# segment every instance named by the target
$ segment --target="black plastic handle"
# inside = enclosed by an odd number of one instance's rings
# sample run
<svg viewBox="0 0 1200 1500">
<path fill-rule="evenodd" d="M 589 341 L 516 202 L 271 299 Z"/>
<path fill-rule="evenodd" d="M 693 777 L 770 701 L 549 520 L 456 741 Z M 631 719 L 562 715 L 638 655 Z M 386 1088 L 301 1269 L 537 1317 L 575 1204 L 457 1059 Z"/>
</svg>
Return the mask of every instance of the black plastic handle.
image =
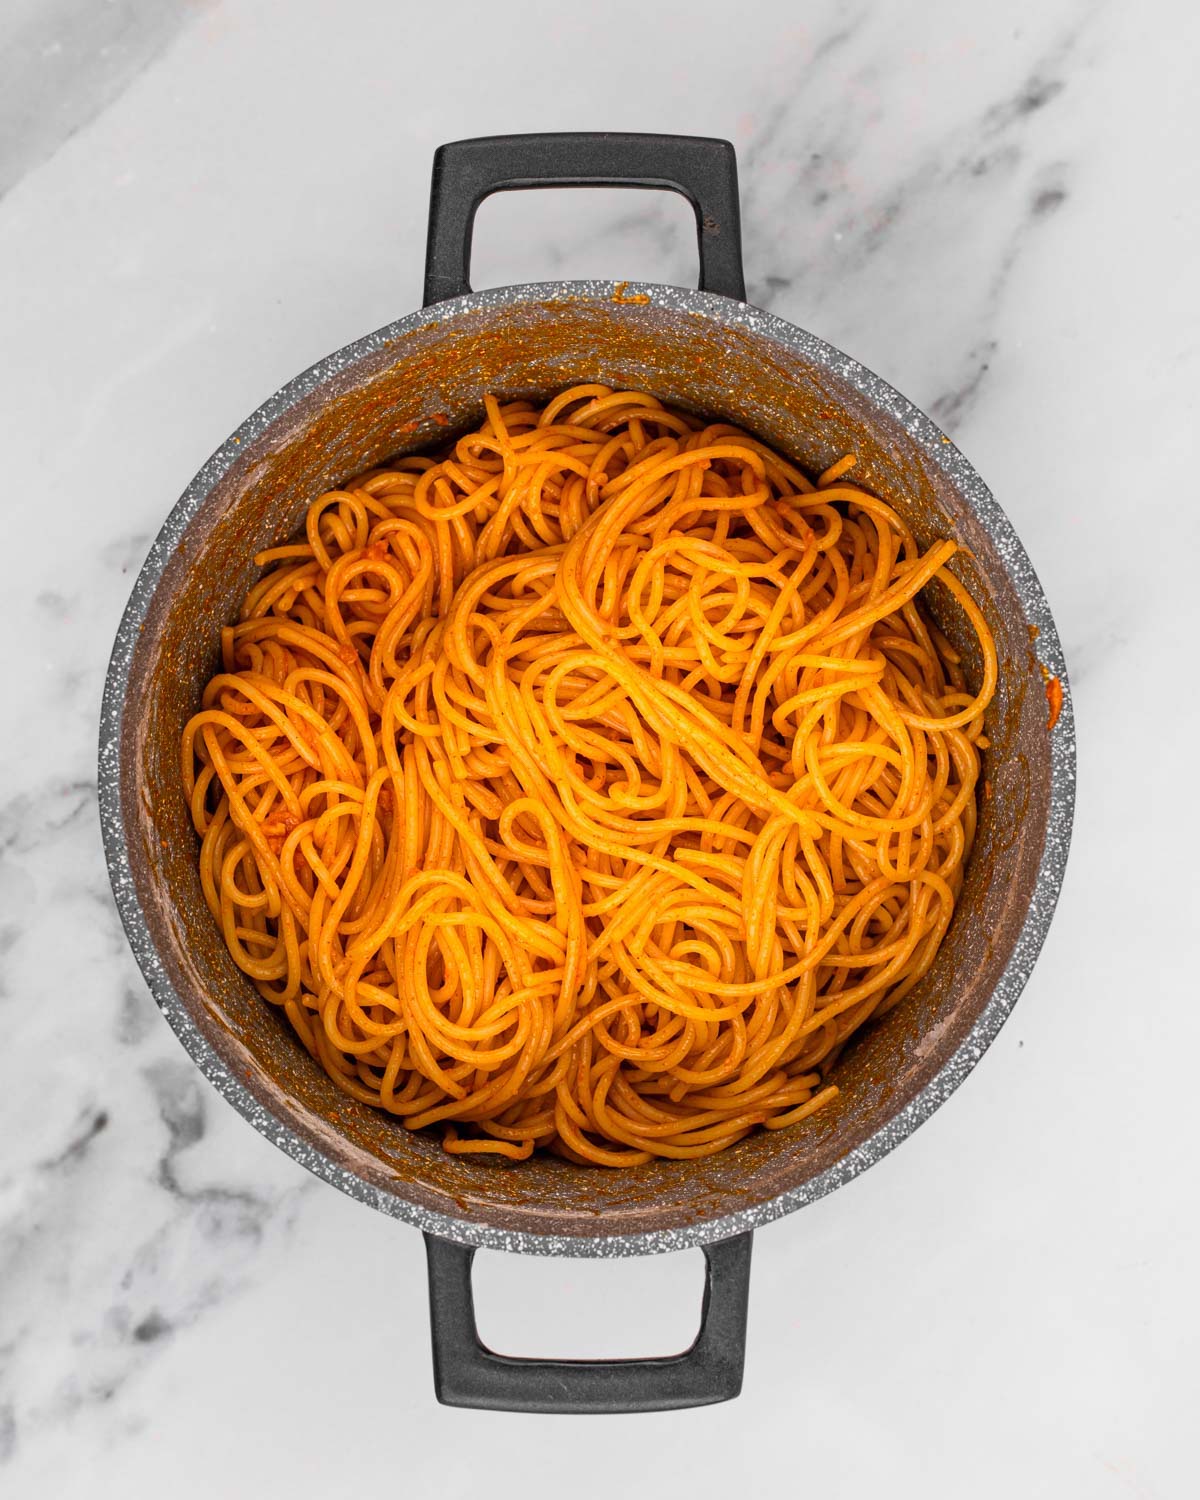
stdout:
<svg viewBox="0 0 1200 1500">
<path fill-rule="evenodd" d="M 450 1406 L 547 1414 L 595 1414 L 669 1410 L 711 1404 L 735 1398 L 740 1393 L 743 1375 L 752 1233 L 702 1247 L 706 1260 L 706 1279 L 699 1334 L 690 1348 L 681 1354 L 660 1358 L 590 1361 L 544 1360 L 499 1355 L 482 1345 L 477 1332 L 471 1276 L 474 1249 L 425 1234 L 428 1261 L 435 1392 L 439 1401 Z"/>
<path fill-rule="evenodd" d="M 542 187 L 623 187 L 672 190 L 686 197 L 695 209 L 700 261 L 699 289 L 745 301 L 735 150 L 729 141 L 711 138 L 625 133 L 550 133 L 465 139 L 440 146 L 434 157 L 424 291 L 425 306 L 470 292 L 469 272 L 474 217 L 481 202 L 493 192 Z"/>
</svg>

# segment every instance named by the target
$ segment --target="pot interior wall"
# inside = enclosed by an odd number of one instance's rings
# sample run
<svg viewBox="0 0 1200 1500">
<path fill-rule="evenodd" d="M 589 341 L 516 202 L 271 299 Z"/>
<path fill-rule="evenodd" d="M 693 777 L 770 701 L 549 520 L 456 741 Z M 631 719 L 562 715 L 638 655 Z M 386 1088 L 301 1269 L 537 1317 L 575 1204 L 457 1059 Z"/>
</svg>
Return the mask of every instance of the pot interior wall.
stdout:
<svg viewBox="0 0 1200 1500">
<path fill-rule="evenodd" d="M 705 311 L 566 295 L 553 300 L 503 300 L 407 325 L 292 406 L 261 432 L 209 493 L 160 579 L 135 653 L 122 728 L 122 807 L 138 896 L 168 976 L 201 1031 L 264 1105 L 346 1170 L 407 1201 L 452 1216 L 536 1234 L 627 1235 L 722 1216 L 776 1196 L 825 1170 L 888 1122 L 944 1066 L 984 1006 L 1014 946 L 1032 894 L 1045 835 L 1049 762 L 1045 700 L 1021 605 L 990 537 L 936 463 L 900 422 L 848 383 L 818 347 L 787 347 L 755 329 L 753 318 L 732 329 Z M 408 1132 L 396 1121 L 341 1094 L 231 962 L 203 900 L 195 865 L 196 843 L 179 786 L 178 737 L 217 661 L 218 636 L 256 576 L 252 555 L 292 534 L 313 496 L 388 456 L 428 447 L 480 417 L 484 391 L 540 397 L 581 380 L 643 388 L 669 402 L 741 424 L 815 472 L 849 450 L 860 455 L 855 477 L 898 507 L 923 543 L 951 534 L 969 548 L 952 566 L 985 608 L 999 645 L 1003 676 L 988 719 L 990 787 L 959 911 L 933 970 L 901 1006 L 856 1041 L 835 1070 L 841 1094 L 833 1108 L 788 1131 L 757 1134 L 708 1161 L 650 1164 L 624 1173 L 578 1168 L 551 1158 L 513 1164 L 448 1156 L 432 1136 Z M 934 588 L 927 600 L 949 638 L 966 647 L 971 637 L 946 591 Z"/>
</svg>

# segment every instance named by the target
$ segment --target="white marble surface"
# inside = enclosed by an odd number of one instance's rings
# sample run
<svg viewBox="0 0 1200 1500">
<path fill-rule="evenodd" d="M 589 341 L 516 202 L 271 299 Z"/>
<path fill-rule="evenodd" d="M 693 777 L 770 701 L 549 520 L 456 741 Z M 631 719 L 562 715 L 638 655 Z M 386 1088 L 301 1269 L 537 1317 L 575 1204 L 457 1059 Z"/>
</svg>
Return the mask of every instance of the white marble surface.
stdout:
<svg viewBox="0 0 1200 1500">
<path fill-rule="evenodd" d="M 1193 1495 L 1198 1219 L 1192 1151 L 1200 1013 L 1187 934 L 1196 927 L 1196 398 L 1200 369 L 1195 73 L 1200 21 L 1189 3 L 808 4 L 402 5 L 234 0 L 11 0 L 0 16 L 0 399 L 7 628 L 0 829 L 0 1490 L 8 1500 L 287 1495 L 692 1495 L 1171 1497 Z M 1027 544 L 1058 617 L 1077 695 L 1081 783 L 1075 847 L 1057 920 L 1016 1016 L 963 1090 L 900 1151 L 844 1190 L 758 1235 L 745 1395 L 710 1411 L 586 1422 L 451 1412 L 432 1401 L 420 1236 L 313 1181 L 261 1139 L 203 1083 L 155 1010 L 125 945 L 107 890 L 95 812 L 94 740 L 105 657 L 133 577 L 166 510 L 207 453 L 268 393 L 311 361 L 418 302 L 430 155 L 440 140 L 493 131 L 591 126 L 729 135 L 740 149 L 750 297 L 853 352 L 942 419 L 989 481 Z M 646 1353 L 679 1345 L 696 1310 L 699 1255 L 606 1265 L 481 1257 L 478 1282 L 486 1330 L 513 1352 Z M 694 251 L 674 200 L 608 195 L 493 199 L 479 219 L 476 284 L 593 273 L 687 282 Z"/>
</svg>

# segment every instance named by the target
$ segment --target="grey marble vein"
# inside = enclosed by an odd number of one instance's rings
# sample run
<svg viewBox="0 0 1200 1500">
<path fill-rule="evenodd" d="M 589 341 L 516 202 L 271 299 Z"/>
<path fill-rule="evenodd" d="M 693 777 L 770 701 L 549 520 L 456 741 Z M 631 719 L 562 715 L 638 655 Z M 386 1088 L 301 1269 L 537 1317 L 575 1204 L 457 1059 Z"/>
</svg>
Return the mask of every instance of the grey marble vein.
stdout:
<svg viewBox="0 0 1200 1500">
<path fill-rule="evenodd" d="M 79 1413 L 107 1405 L 174 1335 L 240 1291 L 258 1258 L 284 1239 L 306 1188 L 284 1168 L 243 1186 L 222 1166 L 236 1122 L 221 1114 L 218 1142 L 207 1155 L 213 1098 L 191 1064 L 179 1056 L 131 962 L 106 890 L 91 779 L 50 780 L 0 806 L 0 889 L 14 918 L 0 928 L 0 1019 L 32 1001 L 39 1007 L 23 1030 L 33 1065 L 42 1046 L 51 1058 L 63 1023 L 51 1006 L 61 992 L 87 999 L 74 1024 L 73 1057 L 59 1088 L 45 1097 L 34 1081 L 12 1083 L 0 1107 L 21 1113 L 35 1097 L 42 1105 L 0 1155 L 0 1461 L 16 1458 L 26 1438 L 56 1429 Z M 29 919 L 41 892 L 50 892 L 62 932 L 48 986 L 42 940 Z M 112 1244 L 93 1271 L 95 1233 L 105 1225 L 105 1197 L 139 1204 L 132 1218 L 112 1226 Z M 108 1067 L 110 1036 L 134 1063 Z"/>
<path fill-rule="evenodd" d="M 0 197 L 108 107 L 161 54 L 179 32 L 206 6 L 203 0 L 6 0 L 0 61 Z"/>
<path fill-rule="evenodd" d="M 1013 272 L 1033 230 L 1052 218 L 1069 197 L 1070 164 L 1053 158 L 1053 137 L 1043 128 L 1075 76 L 1091 67 L 1083 43 L 1097 10 L 1091 5 L 1074 9 L 1053 38 L 1037 49 L 1002 97 L 954 114 L 933 137 L 900 156 L 895 173 L 873 191 L 865 191 L 862 153 L 879 135 L 870 101 L 878 97 L 890 59 L 862 48 L 848 82 L 840 75 L 841 107 L 817 89 L 765 111 L 742 153 L 749 295 L 840 343 L 888 375 L 910 356 L 898 343 L 921 335 L 940 356 L 940 368 L 908 391 L 953 433 L 968 419 L 1001 347 L 994 327 Z M 964 261 L 959 243 L 960 270 L 945 294 L 961 303 L 953 316 L 920 330 L 902 311 L 907 297 L 915 308 L 929 302 L 920 289 L 943 246 L 955 246 L 980 212 L 989 225 L 985 254 Z M 877 277 L 896 300 L 882 331 L 898 342 L 863 350 L 853 307 L 867 294 L 874 309 L 879 299 L 867 289 Z"/>
</svg>

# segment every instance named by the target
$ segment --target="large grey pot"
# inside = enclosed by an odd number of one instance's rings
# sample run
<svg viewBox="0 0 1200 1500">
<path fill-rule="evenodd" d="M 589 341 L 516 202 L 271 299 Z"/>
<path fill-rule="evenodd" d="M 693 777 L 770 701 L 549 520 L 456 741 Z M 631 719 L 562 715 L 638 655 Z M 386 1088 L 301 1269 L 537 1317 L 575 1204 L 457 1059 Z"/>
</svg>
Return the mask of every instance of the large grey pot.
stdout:
<svg viewBox="0 0 1200 1500">
<path fill-rule="evenodd" d="M 278 391 L 221 446 L 187 488 L 153 545 L 116 636 L 101 724 L 100 797 L 112 886 L 133 950 L 166 1017 L 209 1081 L 262 1133 L 324 1180 L 429 1234 L 439 1395 L 450 1402 L 536 1410 L 632 1410 L 726 1399 L 740 1384 L 750 1231 L 833 1190 L 881 1158 L 931 1114 L 970 1072 L 1015 1004 L 1047 932 L 1066 861 L 1073 806 L 1075 733 L 1064 665 L 1051 613 L 1023 547 L 977 473 L 933 423 L 876 375 L 808 333 L 742 301 L 735 167 L 726 143 L 657 137 L 572 136 L 495 139 L 443 148 L 436 164 L 426 307 L 333 354 Z M 178 737 L 216 663 L 219 635 L 256 575 L 252 555 L 292 534 L 313 496 L 389 456 L 422 449 L 479 420 L 484 392 L 541 397 L 580 380 L 646 389 L 670 403 L 736 421 L 814 472 L 854 450 L 857 480 L 898 506 L 923 543 L 948 534 L 964 544 L 952 567 L 984 607 L 999 648 L 1002 680 L 987 719 L 989 788 L 959 910 L 932 971 L 904 1003 L 857 1040 L 837 1068 L 838 1101 L 808 1122 L 778 1133 L 758 1133 L 714 1158 L 607 1172 L 545 1158 L 514 1165 L 446 1155 L 436 1141 L 340 1094 L 232 963 L 200 893 L 193 835 L 178 779 Z M 467 1247 L 573 1255 L 629 1255 L 710 1246 L 706 1321 L 695 1349 L 670 1360 L 558 1365 L 493 1357 L 474 1340 Z M 479 199 L 498 188 L 562 182 L 672 187 L 695 203 L 705 291 L 604 281 L 524 285 L 464 294 L 471 220 Z M 969 631 L 944 589 L 925 596 L 946 634 L 970 653 Z M 1063 708 L 1052 733 L 1047 723 L 1046 675 L 1063 684 Z"/>
</svg>

